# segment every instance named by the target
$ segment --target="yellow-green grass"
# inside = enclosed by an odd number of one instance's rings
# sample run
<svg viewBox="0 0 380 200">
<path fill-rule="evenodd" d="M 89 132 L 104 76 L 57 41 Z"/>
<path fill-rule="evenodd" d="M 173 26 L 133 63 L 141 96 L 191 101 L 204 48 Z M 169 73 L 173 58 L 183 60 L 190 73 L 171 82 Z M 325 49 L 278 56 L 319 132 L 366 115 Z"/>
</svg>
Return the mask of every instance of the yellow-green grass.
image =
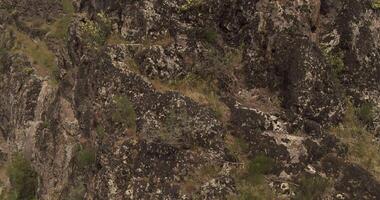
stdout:
<svg viewBox="0 0 380 200">
<path fill-rule="evenodd" d="M 152 83 L 155 88 L 161 91 L 176 91 L 182 94 L 203 105 L 210 107 L 215 113 L 218 118 L 224 121 L 228 121 L 230 113 L 229 109 L 221 100 L 219 96 L 216 92 L 215 86 L 214 88 L 212 83 L 210 83 L 204 80 L 197 78 L 193 76 L 189 76 L 182 80 L 176 81 L 169 83 L 164 83 L 158 80 L 152 80 Z"/>
<path fill-rule="evenodd" d="M 13 32 L 15 33 L 16 45 L 13 51 L 18 52 L 24 53 L 29 58 L 36 70 L 36 73 L 41 76 L 50 76 L 51 80 L 55 80 L 55 72 L 56 74 L 58 69 L 57 64 L 55 60 L 55 56 L 53 52 L 48 49 L 47 45 L 43 41 L 37 40 L 33 40 L 25 34 L 19 31 L 15 28 L 13 28 Z"/>
<path fill-rule="evenodd" d="M 379 181 L 380 179 L 380 145 L 376 141 L 375 136 L 369 132 L 355 114 L 355 108 L 349 103 L 342 125 L 332 128 L 331 131 L 334 134 L 346 144 L 348 145 L 348 159 L 352 162 L 357 164 L 365 168 L 371 172 Z"/>
</svg>

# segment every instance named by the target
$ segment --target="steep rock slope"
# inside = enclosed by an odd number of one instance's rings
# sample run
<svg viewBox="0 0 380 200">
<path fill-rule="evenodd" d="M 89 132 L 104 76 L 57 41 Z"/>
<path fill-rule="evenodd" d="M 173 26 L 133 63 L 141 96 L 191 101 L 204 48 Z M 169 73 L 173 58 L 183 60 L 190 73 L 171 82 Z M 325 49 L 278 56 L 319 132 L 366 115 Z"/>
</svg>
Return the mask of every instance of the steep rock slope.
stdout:
<svg viewBox="0 0 380 200">
<path fill-rule="evenodd" d="M 263 0 L 145 0 L 141 1 L 21 0 L 14 1 L 0 0 L 0 103 L 1 197 L 20 199 L 28 195 L 37 199 L 380 199 L 379 117 L 380 43 L 380 10 L 377 1 L 346 0 L 341 2 L 326 0 L 275 1 Z M 14 164 L 20 155 L 35 173 L 25 173 L 26 169 Z M 19 182 L 27 182 L 31 178 L 39 181 L 28 187 Z M 11 172 L 18 169 L 21 173 Z"/>
</svg>

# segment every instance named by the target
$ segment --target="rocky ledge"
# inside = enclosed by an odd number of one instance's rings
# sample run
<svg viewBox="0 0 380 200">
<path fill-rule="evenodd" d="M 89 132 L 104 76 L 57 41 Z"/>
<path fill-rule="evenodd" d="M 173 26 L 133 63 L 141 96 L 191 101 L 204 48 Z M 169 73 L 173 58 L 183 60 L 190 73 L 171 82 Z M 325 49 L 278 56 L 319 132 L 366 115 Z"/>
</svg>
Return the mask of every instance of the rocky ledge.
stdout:
<svg viewBox="0 0 380 200">
<path fill-rule="evenodd" d="M 297 1 L 265 0 L 79 0 L 0 0 L 0 199 L 78 200 L 135 199 L 297 199 L 380 199 L 380 2 L 376 0 L 301 0 Z"/>
</svg>

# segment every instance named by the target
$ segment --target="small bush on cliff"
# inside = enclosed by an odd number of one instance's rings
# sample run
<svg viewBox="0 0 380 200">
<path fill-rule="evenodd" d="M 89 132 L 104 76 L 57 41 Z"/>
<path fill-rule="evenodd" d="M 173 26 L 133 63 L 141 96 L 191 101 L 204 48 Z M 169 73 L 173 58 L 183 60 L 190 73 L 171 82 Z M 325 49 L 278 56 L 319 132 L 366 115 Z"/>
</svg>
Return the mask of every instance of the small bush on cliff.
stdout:
<svg viewBox="0 0 380 200">
<path fill-rule="evenodd" d="M 273 169 L 274 163 L 273 159 L 263 155 L 259 155 L 249 162 L 247 172 L 247 177 L 251 182 L 255 184 L 259 184 L 263 182 L 263 175 L 268 173 Z"/>
<path fill-rule="evenodd" d="M 118 96 L 114 98 L 114 111 L 111 116 L 113 121 L 122 124 L 126 125 L 128 129 L 136 130 L 136 113 L 134 109 L 133 105 L 126 96 Z"/>
<path fill-rule="evenodd" d="M 359 120 L 366 125 L 368 125 L 372 123 L 373 122 L 374 114 L 373 112 L 374 106 L 372 103 L 367 102 L 363 104 L 358 108 L 357 108 L 355 112 Z"/>
<path fill-rule="evenodd" d="M 203 39 L 207 42 L 211 44 L 215 44 L 217 42 L 218 34 L 215 29 L 209 28 L 207 28 L 203 30 L 202 31 L 201 35 Z"/>
<path fill-rule="evenodd" d="M 329 184 L 328 180 L 319 176 L 313 176 L 311 177 L 302 177 L 299 183 L 298 191 L 296 193 L 295 200 L 311 200 L 320 199 L 326 190 L 328 188 Z"/>
<path fill-rule="evenodd" d="M 342 51 L 334 52 L 331 50 L 329 50 L 325 47 L 323 47 L 322 50 L 327 62 L 332 68 L 332 70 L 334 78 L 338 79 L 340 75 L 343 71 L 345 69 L 345 65 L 343 60 L 344 56 L 343 52 Z"/>
<path fill-rule="evenodd" d="M 88 168 L 94 165 L 96 160 L 96 154 L 94 149 L 89 147 L 82 148 L 81 146 L 81 149 L 77 152 L 76 159 L 76 164 L 79 168 L 84 169 L 84 168 Z"/>
<path fill-rule="evenodd" d="M 97 135 L 100 139 L 103 139 L 104 138 L 106 134 L 106 131 L 104 127 L 105 126 L 99 125 L 96 127 L 96 131 Z"/>
<path fill-rule="evenodd" d="M 9 178 L 11 186 L 11 189 L 8 195 L 8 199 L 13 200 L 35 199 L 38 180 L 37 173 L 33 169 L 29 160 L 25 159 L 23 155 L 18 153 L 18 154 L 14 155 L 10 162 L 8 166 L 6 172 Z"/>
<path fill-rule="evenodd" d="M 236 196 L 232 196 L 231 199 L 245 200 L 258 199 L 273 199 L 274 197 L 273 193 L 265 181 L 264 175 L 268 173 L 273 169 L 275 162 L 274 160 L 264 155 L 258 155 L 252 160 L 244 162 L 244 168 L 242 171 L 238 170 L 236 171 L 235 178 L 237 183 L 238 195 Z"/>
<path fill-rule="evenodd" d="M 111 32 L 112 26 L 111 22 L 104 13 L 98 13 L 94 21 L 90 20 L 80 24 L 81 35 L 84 40 L 89 47 L 92 48 L 96 48 L 105 44 L 107 40 L 109 35 Z"/>
</svg>

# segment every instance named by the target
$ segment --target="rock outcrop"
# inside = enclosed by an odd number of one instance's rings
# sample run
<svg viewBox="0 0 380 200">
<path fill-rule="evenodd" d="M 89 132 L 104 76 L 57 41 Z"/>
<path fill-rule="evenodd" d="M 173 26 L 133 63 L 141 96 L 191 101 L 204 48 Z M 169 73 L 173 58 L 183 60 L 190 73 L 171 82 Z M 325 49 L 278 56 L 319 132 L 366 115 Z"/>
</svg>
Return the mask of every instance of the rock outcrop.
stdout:
<svg viewBox="0 0 380 200">
<path fill-rule="evenodd" d="M 45 0 L 0 0 L 0 182 L 0 198 L 19 198 L 20 189 L 8 167 L 16 155 L 22 155 L 39 177 L 32 195 L 37 199 L 305 199 L 380 199 L 379 143 L 380 129 L 380 9 L 375 0 L 301 0 L 297 1 L 243 0 L 146 0 L 137 1 L 75 0 L 50 1 Z M 369 143 L 355 148 L 360 139 Z"/>
</svg>

